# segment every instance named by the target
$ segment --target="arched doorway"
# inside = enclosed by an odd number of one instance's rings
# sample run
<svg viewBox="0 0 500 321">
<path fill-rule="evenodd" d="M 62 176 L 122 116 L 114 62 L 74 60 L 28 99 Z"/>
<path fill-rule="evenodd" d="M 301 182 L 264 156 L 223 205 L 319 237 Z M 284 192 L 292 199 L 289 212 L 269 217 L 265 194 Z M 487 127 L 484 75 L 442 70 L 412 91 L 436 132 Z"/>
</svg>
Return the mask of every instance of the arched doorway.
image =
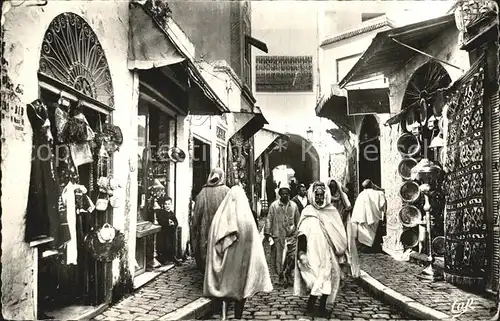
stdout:
<svg viewBox="0 0 500 321">
<path fill-rule="evenodd" d="M 361 191 L 361 185 L 364 180 L 369 179 L 374 183 L 381 187 L 381 164 L 380 141 L 380 132 L 379 123 L 374 115 L 366 115 L 363 119 L 360 131 L 358 149 L 359 153 L 358 158 L 358 186 Z"/>
<path fill-rule="evenodd" d="M 95 134 L 106 129 L 105 123 L 111 120 L 111 114 L 114 109 L 113 85 L 107 60 L 97 36 L 87 22 L 77 14 L 67 12 L 56 16 L 48 27 L 44 36 L 40 57 L 38 77 L 40 91 L 39 102 L 46 111 L 51 124 L 51 129 L 57 160 L 52 171 L 57 183 L 56 191 L 59 202 L 58 217 L 67 217 L 71 240 L 66 245 L 42 252 L 38 260 L 38 278 L 37 291 L 38 318 L 43 319 L 47 318 L 64 319 L 82 309 L 100 305 L 110 300 L 112 283 L 112 263 L 98 261 L 86 249 L 84 245 L 86 237 L 93 238 L 94 232 L 106 223 L 112 224 L 112 206 L 102 210 L 88 211 L 82 208 L 76 218 L 71 219 L 72 214 L 62 205 L 62 193 L 70 183 L 85 186 L 86 192 L 81 195 L 81 199 L 85 199 L 84 194 L 94 201 L 103 196 L 99 193 L 98 178 L 112 175 L 113 150 L 105 151 L 93 145 L 94 140 L 88 136 L 90 131 L 86 130 L 86 138 L 80 138 L 84 143 L 74 141 L 76 136 L 65 135 L 68 131 L 66 125 L 76 118 L 86 121 Z M 84 137 L 81 130 L 78 137 Z M 83 149 L 72 148 L 77 145 Z"/>
<path fill-rule="evenodd" d="M 273 169 L 280 165 L 285 165 L 294 170 L 297 183 L 303 183 L 307 185 L 319 179 L 320 177 L 320 159 L 317 151 L 310 141 L 298 135 L 290 134 L 286 137 L 280 137 L 276 139 L 266 151 L 268 159 L 269 169 Z"/>
</svg>

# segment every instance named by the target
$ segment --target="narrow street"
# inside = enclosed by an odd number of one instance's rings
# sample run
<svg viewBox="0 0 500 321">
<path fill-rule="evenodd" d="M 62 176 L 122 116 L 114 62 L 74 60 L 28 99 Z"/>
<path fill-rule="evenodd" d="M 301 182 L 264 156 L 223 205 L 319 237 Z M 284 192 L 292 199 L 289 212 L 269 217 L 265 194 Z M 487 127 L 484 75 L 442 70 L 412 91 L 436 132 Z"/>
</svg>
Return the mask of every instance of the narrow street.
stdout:
<svg viewBox="0 0 500 321">
<path fill-rule="evenodd" d="M 330 313 L 330 319 L 347 320 L 378 320 L 382 319 L 399 320 L 408 320 L 412 318 L 399 311 L 393 307 L 387 305 L 372 296 L 353 281 L 349 281 L 344 286 L 338 296 L 335 305 L 329 307 Z M 286 320 L 313 319 L 305 315 L 306 303 L 306 298 L 294 297 L 292 288 L 286 289 L 281 289 L 277 288 L 271 293 L 258 295 L 248 301 L 243 316 L 244 319 L 268 320 Z M 220 314 L 215 314 L 211 319 L 220 319 Z M 233 317 L 233 311 L 230 310 L 229 317 Z M 321 318 L 313 318 L 316 320 L 321 320 Z"/>
<path fill-rule="evenodd" d="M 1 320 L 221 320 L 223 297 L 251 296 L 229 304 L 226 318 L 252 320 L 500 320 L 500 0 L 387 1 L 115 0 L 90 1 L 2 0 L 0 50 L 1 87 L 2 201 L 0 273 Z M 274 270 L 288 274 L 296 262 L 302 271 L 296 275 L 303 296 L 295 296 L 293 283 L 284 288 Z M 332 303 L 324 306 L 339 267 L 360 272 L 343 280 Z M 311 312 L 308 290 L 319 297 Z M 206 274 L 196 268 L 206 264 Z"/>
<path fill-rule="evenodd" d="M 193 301 L 202 296 L 203 282 L 203 275 L 195 269 L 194 261 L 190 261 L 179 267 L 176 267 L 160 276 L 155 280 L 141 288 L 131 296 L 123 300 L 93 320 L 155 320 Z M 349 280 L 343 286 L 334 305 L 328 307 L 330 311 L 330 319 L 343 320 L 406 320 L 413 319 L 402 311 L 388 305 L 377 299 L 363 288 L 354 280 Z M 243 319 L 270 320 L 287 320 L 314 319 L 305 313 L 307 298 L 294 296 L 292 287 L 285 289 L 276 285 L 271 293 L 260 293 L 247 301 L 243 315 Z M 220 318 L 220 311 L 215 311 L 215 315 L 202 317 L 202 319 L 215 320 Z M 266 242 L 264 247 L 268 263 L 270 255 L 270 247 Z M 234 313 L 232 303 L 228 310 L 228 317 L 233 319 Z M 277 281 L 277 277 L 273 275 L 273 282 Z M 322 318 L 313 318 L 318 321 Z M 262 220 L 258 224 L 264 224 Z"/>
</svg>

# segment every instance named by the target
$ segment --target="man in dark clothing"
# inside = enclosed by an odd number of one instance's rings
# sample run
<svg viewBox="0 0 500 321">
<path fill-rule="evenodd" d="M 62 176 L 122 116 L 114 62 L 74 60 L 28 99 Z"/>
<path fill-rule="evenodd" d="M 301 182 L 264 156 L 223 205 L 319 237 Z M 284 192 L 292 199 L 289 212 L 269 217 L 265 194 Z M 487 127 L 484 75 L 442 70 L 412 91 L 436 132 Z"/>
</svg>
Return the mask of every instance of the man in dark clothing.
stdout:
<svg viewBox="0 0 500 321">
<path fill-rule="evenodd" d="M 303 184 L 299 184 L 298 189 L 298 194 L 291 200 L 293 201 L 297 204 L 299 211 L 300 214 L 304 208 L 308 205 L 307 193 L 307 189 L 305 185 Z"/>
<path fill-rule="evenodd" d="M 177 219 L 174 212 L 172 210 L 172 200 L 170 197 L 166 197 L 163 201 L 162 208 L 156 211 L 157 220 L 162 228 L 160 232 L 158 233 L 156 245 L 158 254 L 158 259 L 161 264 L 164 264 L 168 262 L 173 262 L 178 265 L 182 262 L 175 256 L 176 244 L 176 234 L 178 223 Z"/>
</svg>

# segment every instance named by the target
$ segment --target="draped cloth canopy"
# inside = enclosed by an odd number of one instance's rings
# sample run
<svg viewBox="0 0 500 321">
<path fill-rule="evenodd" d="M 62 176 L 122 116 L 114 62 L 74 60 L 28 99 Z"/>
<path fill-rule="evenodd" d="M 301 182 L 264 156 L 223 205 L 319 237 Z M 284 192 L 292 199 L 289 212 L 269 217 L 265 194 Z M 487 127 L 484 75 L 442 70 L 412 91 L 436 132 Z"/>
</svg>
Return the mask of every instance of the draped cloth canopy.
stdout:
<svg viewBox="0 0 500 321">
<path fill-rule="evenodd" d="M 155 21 L 147 14 L 140 4 L 132 4 L 130 10 L 130 21 L 128 57 L 128 68 L 131 70 L 136 69 L 143 70 L 171 65 L 184 61 L 186 58 L 181 54 L 173 43 L 157 25 Z"/>
<path fill-rule="evenodd" d="M 260 236 L 244 190 L 240 185 L 234 185 L 224 199 L 215 215 L 210 229 L 207 248 L 207 260 L 204 283 L 204 296 L 224 298 L 239 300 L 250 297 L 259 292 L 271 292 L 273 288 Z"/>
</svg>

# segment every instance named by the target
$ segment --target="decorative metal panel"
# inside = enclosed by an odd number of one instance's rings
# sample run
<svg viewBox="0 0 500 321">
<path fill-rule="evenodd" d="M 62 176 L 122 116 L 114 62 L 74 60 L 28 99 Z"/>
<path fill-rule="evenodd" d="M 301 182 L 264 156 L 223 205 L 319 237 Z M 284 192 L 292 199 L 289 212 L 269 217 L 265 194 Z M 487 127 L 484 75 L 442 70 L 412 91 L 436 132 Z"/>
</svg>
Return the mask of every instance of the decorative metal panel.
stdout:
<svg viewBox="0 0 500 321">
<path fill-rule="evenodd" d="M 73 13 L 63 13 L 54 18 L 47 30 L 43 39 L 41 55 L 39 64 L 41 73 L 51 78 L 71 87 L 85 95 L 111 107 L 115 106 L 114 105 L 112 80 L 106 57 L 103 49 L 91 27 L 79 16 Z"/>
<path fill-rule="evenodd" d="M 313 71 L 312 56 L 256 56 L 256 92 L 308 92 L 313 90 Z"/>
</svg>

